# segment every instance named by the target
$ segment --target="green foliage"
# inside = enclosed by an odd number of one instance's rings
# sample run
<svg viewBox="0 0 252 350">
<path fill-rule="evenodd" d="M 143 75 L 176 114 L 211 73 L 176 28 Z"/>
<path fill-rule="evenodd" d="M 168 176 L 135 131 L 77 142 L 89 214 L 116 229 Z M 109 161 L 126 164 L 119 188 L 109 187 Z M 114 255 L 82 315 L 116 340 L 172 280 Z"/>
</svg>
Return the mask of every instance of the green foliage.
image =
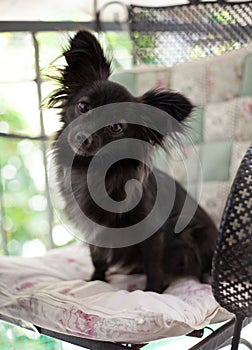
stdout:
<svg viewBox="0 0 252 350">
<path fill-rule="evenodd" d="M 235 24 L 236 22 L 235 18 L 233 18 L 229 12 L 224 10 L 220 11 L 214 11 L 210 19 L 213 22 L 218 22 L 218 23 L 226 25 L 227 24 Z"/>
<path fill-rule="evenodd" d="M 4 223 L 11 254 L 20 255 L 22 252 L 22 244 L 30 239 L 39 238 L 46 243 L 46 233 L 47 226 L 45 222 L 46 218 L 46 205 L 44 209 L 42 205 L 36 204 L 36 200 L 43 203 L 43 188 L 36 183 L 35 175 L 31 167 L 38 166 L 41 161 L 40 152 L 40 146 L 39 142 L 34 142 L 26 140 L 18 140 L 6 138 L 0 138 L 0 147 L 1 151 L 0 158 L 0 164 L 3 193 L 4 212 L 5 216 Z M 0 126 L 3 125 L 11 130 L 25 129 L 30 130 L 22 115 L 11 108 L 5 103 L 4 113 L 0 113 Z M 31 164 L 31 159 L 36 159 L 37 164 Z"/>
<path fill-rule="evenodd" d="M 112 50 L 117 49 L 117 50 L 120 49 L 124 50 L 131 51 L 132 47 L 131 41 L 130 41 L 128 33 L 124 32 L 114 32 L 108 31 L 110 32 L 106 32 L 105 34 L 107 41 L 110 45 L 109 46 Z"/>
<path fill-rule="evenodd" d="M 119 68 L 127 68 L 132 65 L 132 43 L 129 37 L 129 36 L 128 32 L 114 32 L 110 31 L 105 33 L 104 32 L 105 43 L 104 47 L 106 52 L 111 55 L 112 61 L 112 67 L 116 69 Z"/>
<path fill-rule="evenodd" d="M 71 33 L 61 32 L 62 33 L 54 32 L 41 32 L 36 35 L 39 45 L 39 55 L 40 71 L 42 78 L 46 80 L 50 74 L 55 74 L 55 71 L 51 73 L 51 69 L 57 66 L 64 65 L 65 61 L 62 55 L 62 51 L 65 50 L 68 45 L 67 43 L 70 36 L 72 36 Z"/>
<path fill-rule="evenodd" d="M 18 350 L 22 349 L 29 350 L 61 350 L 62 348 L 60 342 L 51 338 L 45 336 L 39 335 L 37 333 L 18 327 L 9 325 L 3 322 L 0 322 L 0 348 L 3 350 Z"/>
<path fill-rule="evenodd" d="M 156 46 L 155 42 L 152 36 L 150 35 L 136 32 L 133 34 L 133 38 L 136 50 L 141 58 L 141 62 L 147 64 L 157 64 L 157 58 L 155 55 L 154 50 Z M 143 50 L 143 54 L 141 54 L 141 50 Z"/>
<path fill-rule="evenodd" d="M 43 161 L 43 154 L 41 148 L 41 141 L 23 140 L 0 137 L 0 167 L 3 195 L 4 214 L 2 220 L 7 237 L 8 250 L 11 255 L 42 255 L 48 247 L 49 238 L 48 207 L 45 192 L 45 177 Z M 38 99 L 36 86 L 34 82 L 35 70 L 33 39 L 30 33 L 1 33 L 0 40 L 2 51 L 0 73 L 1 78 L 0 85 L 0 132 L 34 136 L 40 134 L 40 125 Z M 68 34 L 64 33 L 43 32 L 36 35 L 39 45 L 39 60 L 43 79 L 47 80 L 48 69 L 54 59 L 61 55 L 62 48 L 66 45 Z M 44 123 L 49 127 L 45 130 L 49 135 L 58 122 L 55 116 L 55 122 L 44 112 Z M 62 232 L 62 239 L 58 239 L 59 245 L 68 244 L 69 238 Z M 46 95 L 49 88 L 47 83 L 42 83 L 42 96 Z M 18 64 L 15 57 L 19 57 Z M 0 245 L 0 254 L 3 252 Z M 62 63 L 56 61 L 57 65 Z M 59 227 L 61 223 L 56 223 Z"/>
</svg>

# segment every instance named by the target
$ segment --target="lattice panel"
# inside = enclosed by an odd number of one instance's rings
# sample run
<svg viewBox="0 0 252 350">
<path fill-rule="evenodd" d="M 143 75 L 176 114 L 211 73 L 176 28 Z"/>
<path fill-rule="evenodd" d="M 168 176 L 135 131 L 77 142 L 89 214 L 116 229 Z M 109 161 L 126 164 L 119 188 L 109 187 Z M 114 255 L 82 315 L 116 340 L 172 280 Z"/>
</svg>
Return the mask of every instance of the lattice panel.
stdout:
<svg viewBox="0 0 252 350">
<path fill-rule="evenodd" d="M 238 171 L 228 198 L 220 228 L 213 264 L 213 288 L 215 297 L 221 305 L 231 312 L 244 317 L 248 317 L 252 315 L 252 144 L 243 159 Z"/>
<path fill-rule="evenodd" d="M 147 63 L 168 65 L 201 57 L 215 55 L 236 49 L 248 43 L 252 37 L 252 1 L 239 3 L 211 2 L 192 4 L 163 7 L 144 7 L 131 5 L 129 9 L 129 22 L 130 34 L 134 44 L 134 48 L 135 58 L 138 63 Z"/>
</svg>

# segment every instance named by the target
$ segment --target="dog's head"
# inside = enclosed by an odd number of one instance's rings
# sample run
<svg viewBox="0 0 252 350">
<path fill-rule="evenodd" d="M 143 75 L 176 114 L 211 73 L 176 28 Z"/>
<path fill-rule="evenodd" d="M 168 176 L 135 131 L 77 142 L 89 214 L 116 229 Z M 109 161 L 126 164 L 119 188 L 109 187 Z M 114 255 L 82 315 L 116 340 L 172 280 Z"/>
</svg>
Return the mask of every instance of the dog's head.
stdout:
<svg viewBox="0 0 252 350">
<path fill-rule="evenodd" d="M 180 94 L 157 89 L 151 90 L 139 97 L 134 97 L 126 88 L 119 84 L 109 80 L 111 73 L 111 63 L 105 56 L 101 47 L 94 35 L 87 31 L 79 31 L 71 41 L 69 47 L 64 53 L 67 64 L 60 72 L 60 88 L 52 95 L 50 100 L 51 106 L 60 106 L 62 109 L 62 120 L 65 128 L 80 116 L 82 116 L 82 123 L 70 129 L 67 139 L 68 145 L 72 151 L 82 159 L 89 159 L 93 157 L 100 148 L 115 140 L 122 139 L 136 139 L 144 141 L 154 146 L 157 145 L 163 146 L 164 142 L 165 134 L 169 134 L 169 130 L 162 132 L 148 126 L 148 121 L 155 123 L 156 114 L 157 109 L 168 117 L 172 117 L 176 121 L 178 125 L 182 125 L 184 121 L 190 113 L 192 109 L 192 105 L 187 98 Z M 146 118 L 146 121 L 142 120 L 140 124 L 127 122 L 123 107 L 119 112 L 123 115 L 118 115 L 118 109 L 115 121 L 92 134 L 87 137 L 86 127 L 88 128 L 87 120 L 94 122 L 100 118 L 94 113 L 99 107 L 107 105 L 117 105 L 121 103 L 125 107 L 125 102 L 137 105 L 153 106 L 153 112 L 145 116 L 136 115 L 136 118 Z"/>
</svg>

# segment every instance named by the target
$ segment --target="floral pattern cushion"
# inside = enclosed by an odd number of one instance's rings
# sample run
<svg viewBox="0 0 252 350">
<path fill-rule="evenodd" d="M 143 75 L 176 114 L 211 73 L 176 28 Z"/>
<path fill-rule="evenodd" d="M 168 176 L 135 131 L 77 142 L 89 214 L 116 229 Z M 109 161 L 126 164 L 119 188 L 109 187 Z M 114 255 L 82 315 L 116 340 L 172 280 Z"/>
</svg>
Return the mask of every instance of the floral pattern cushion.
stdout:
<svg viewBox="0 0 252 350">
<path fill-rule="evenodd" d="M 242 96 L 249 92 L 247 87 L 248 83 L 244 84 L 250 71 L 251 66 L 250 59 L 250 54 L 252 51 L 252 43 L 246 47 L 239 50 L 227 53 L 220 56 L 207 58 L 188 63 L 178 64 L 171 68 L 171 81 L 170 88 L 181 91 L 189 97 L 195 105 L 204 105 L 215 102 L 227 101 L 237 97 Z"/>
<path fill-rule="evenodd" d="M 237 101 L 236 110 L 236 116 L 235 135 L 235 140 L 239 142 L 245 141 L 248 140 L 252 140 L 252 124 L 251 126 L 252 117 L 251 119 L 252 113 L 252 97 L 246 97 L 248 98 L 244 98 Z"/>
<path fill-rule="evenodd" d="M 212 102 L 230 100 L 240 95 L 240 86 L 242 78 L 242 70 L 244 59 L 247 54 L 247 49 L 239 50 L 239 55 L 235 51 L 226 55 L 226 57 L 217 57 L 213 60 L 209 60 L 209 65 L 207 65 L 207 79 L 208 87 L 207 102 Z"/>
<path fill-rule="evenodd" d="M 153 340 L 186 334 L 195 329 L 200 329 L 210 324 L 229 319 L 234 316 L 220 307 L 213 297 L 210 285 L 202 284 L 192 278 L 182 279 L 173 284 L 162 294 L 141 291 L 145 284 L 145 279 L 143 275 L 111 275 L 108 283 L 98 281 L 84 282 L 90 278 L 93 269 L 88 247 L 82 244 L 76 244 L 68 247 L 52 250 L 42 257 L 29 258 L 19 257 L 0 257 L 0 314 L 19 320 L 21 319 L 36 326 L 57 332 L 90 339 L 117 342 L 145 343 Z"/>
</svg>

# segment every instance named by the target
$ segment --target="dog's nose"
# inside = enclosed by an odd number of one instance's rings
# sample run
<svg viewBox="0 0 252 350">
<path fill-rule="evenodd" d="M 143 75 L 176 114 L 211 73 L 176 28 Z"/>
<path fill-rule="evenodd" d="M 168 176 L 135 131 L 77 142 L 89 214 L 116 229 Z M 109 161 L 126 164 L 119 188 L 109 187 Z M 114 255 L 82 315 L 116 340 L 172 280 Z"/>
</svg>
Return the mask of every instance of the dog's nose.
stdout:
<svg viewBox="0 0 252 350">
<path fill-rule="evenodd" d="M 75 153 L 84 156 L 91 156 L 95 154 L 99 148 L 100 146 L 100 139 L 98 135 L 96 134 L 91 135 L 82 129 L 78 128 L 79 129 L 75 128 L 70 131 L 67 137 L 69 145 Z"/>
<path fill-rule="evenodd" d="M 78 131 L 80 132 L 77 132 L 75 136 L 75 140 L 76 144 L 81 146 L 85 146 L 87 147 L 91 145 L 93 141 L 93 137 L 90 135 L 88 138 L 82 131 Z"/>
</svg>

